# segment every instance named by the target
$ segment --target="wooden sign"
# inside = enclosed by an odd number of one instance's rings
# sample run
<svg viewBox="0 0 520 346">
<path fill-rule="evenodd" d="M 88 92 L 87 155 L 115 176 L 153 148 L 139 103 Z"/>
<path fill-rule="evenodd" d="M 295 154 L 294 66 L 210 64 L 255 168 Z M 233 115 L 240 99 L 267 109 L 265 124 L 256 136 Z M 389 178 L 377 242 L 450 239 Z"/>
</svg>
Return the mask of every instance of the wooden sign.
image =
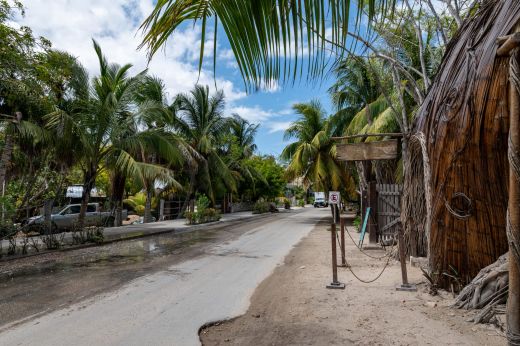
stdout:
<svg viewBox="0 0 520 346">
<path fill-rule="evenodd" d="M 337 144 L 337 154 L 338 160 L 345 161 L 381 160 L 388 159 L 394 159 L 398 157 L 398 140 L 394 139 L 395 140 L 390 140 L 374 142 L 367 142 L 347 144 Z"/>
</svg>

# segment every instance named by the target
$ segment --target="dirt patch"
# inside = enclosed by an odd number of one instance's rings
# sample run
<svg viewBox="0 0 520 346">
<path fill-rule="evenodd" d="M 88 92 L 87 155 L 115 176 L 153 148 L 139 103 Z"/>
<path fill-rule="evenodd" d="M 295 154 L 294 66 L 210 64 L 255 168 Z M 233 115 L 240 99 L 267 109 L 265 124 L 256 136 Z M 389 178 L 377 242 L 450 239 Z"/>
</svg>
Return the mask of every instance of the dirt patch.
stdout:
<svg viewBox="0 0 520 346">
<path fill-rule="evenodd" d="M 465 322 L 474 312 L 451 309 L 452 295 L 444 292 L 434 298 L 426 292 L 426 286 L 419 268 L 408 267 L 410 281 L 418 284 L 418 292 L 397 292 L 394 287 L 400 283 L 400 267 L 398 262 L 392 261 L 378 281 L 370 284 L 360 283 L 346 268 L 339 268 L 339 279 L 346 284 L 346 290 L 329 290 L 324 287 L 331 282 L 330 255 L 330 235 L 325 226 L 319 226 L 312 231 L 309 236 L 296 246 L 286 258 L 284 265 L 278 267 L 273 274 L 260 285 L 253 295 L 250 308 L 246 314 L 233 320 L 215 324 L 201 329 L 200 336 L 203 345 L 430 345 L 505 345 L 506 341 L 493 327 Z M 386 261 L 369 258 L 358 251 L 347 236 L 347 259 L 352 269 L 363 279 L 371 279 L 379 273 Z M 369 250 L 370 254 L 376 256 L 384 255 L 383 250 Z M 357 239 L 358 234 L 350 227 L 351 236 Z"/>
</svg>

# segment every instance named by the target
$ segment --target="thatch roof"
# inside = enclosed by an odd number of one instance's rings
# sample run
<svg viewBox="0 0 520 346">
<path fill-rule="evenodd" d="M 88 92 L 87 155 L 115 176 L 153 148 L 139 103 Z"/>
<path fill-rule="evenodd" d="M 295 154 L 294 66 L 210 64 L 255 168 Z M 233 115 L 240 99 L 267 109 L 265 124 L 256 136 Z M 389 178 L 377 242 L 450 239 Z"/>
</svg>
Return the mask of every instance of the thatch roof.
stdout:
<svg viewBox="0 0 520 346">
<path fill-rule="evenodd" d="M 408 194 L 404 201 L 409 220 L 407 231 L 411 237 L 413 252 L 420 252 L 421 244 L 428 244 L 431 270 L 440 274 L 445 272 L 459 276 L 464 281 L 469 281 L 479 270 L 493 262 L 508 249 L 506 235 L 507 185 L 508 180 L 507 141 L 509 126 L 508 91 L 508 58 L 496 58 L 497 38 L 511 32 L 520 19 L 520 0 L 487 0 L 482 3 L 477 13 L 470 19 L 466 20 L 456 36 L 450 43 L 437 76 L 425 100 L 415 125 L 416 136 L 410 148 L 412 161 L 406 184 Z M 422 176 L 418 179 L 417 174 L 424 174 L 427 183 L 422 186 Z M 418 198 L 422 198 L 424 203 L 417 203 Z"/>
</svg>

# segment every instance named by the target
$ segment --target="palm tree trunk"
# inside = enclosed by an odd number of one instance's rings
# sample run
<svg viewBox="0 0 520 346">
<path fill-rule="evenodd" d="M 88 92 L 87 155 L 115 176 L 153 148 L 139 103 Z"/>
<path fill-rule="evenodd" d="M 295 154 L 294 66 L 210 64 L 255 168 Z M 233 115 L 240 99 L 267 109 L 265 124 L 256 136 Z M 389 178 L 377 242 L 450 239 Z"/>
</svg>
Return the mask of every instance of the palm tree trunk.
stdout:
<svg viewBox="0 0 520 346">
<path fill-rule="evenodd" d="M 195 185 L 195 180 L 196 172 L 191 168 L 190 178 L 189 189 L 182 207 L 177 218 L 177 219 L 181 219 L 183 217 L 184 213 L 188 207 L 192 196 L 193 196 Z"/>
<path fill-rule="evenodd" d="M 122 204 L 124 193 L 124 189 L 126 180 L 126 176 L 120 172 L 116 172 L 112 180 L 112 191 L 111 204 L 115 211 L 114 220 L 114 226 L 122 226 Z"/>
<path fill-rule="evenodd" d="M 83 228 L 86 213 L 91 191 L 95 183 L 95 174 L 91 172 L 87 173 L 85 176 L 83 187 L 81 204 L 80 213 L 78 217 L 78 228 Z"/>
<path fill-rule="evenodd" d="M 143 222 L 145 223 L 149 223 L 152 222 L 151 206 L 152 202 L 152 197 L 153 199 L 152 193 L 153 193 L 152 189 L 148 188 L 146 194 L 145 210 L 144 214 L 144 218 Z"/>
</svg>

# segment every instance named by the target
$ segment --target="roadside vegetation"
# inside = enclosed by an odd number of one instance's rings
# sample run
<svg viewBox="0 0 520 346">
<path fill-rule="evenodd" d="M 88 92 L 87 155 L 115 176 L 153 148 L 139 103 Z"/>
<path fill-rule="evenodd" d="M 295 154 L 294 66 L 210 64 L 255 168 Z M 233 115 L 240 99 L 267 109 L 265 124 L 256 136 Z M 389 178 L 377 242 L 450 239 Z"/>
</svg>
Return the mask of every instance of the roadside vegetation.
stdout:
<svg viewBox="0 0 520 346">
<path fill-rule="evenodd" d="M 186 217 L 189 224 L 218 221 L 225 205 L 242 202 L 252 204 L 258 200 L 273 201 L 283 194 L 287 183 L 283 168 L 274 157 L 258 155 L 255 140 L 258 127 L 237 115 L 225 113 L 225 96 L 222 91 L 210 92 L 209 86 L 197 85 L 189 92 L 177 95 L 167 95 L 163 81 L 145 71 L 133 71 L 131 63 L 108 61 L 100 45 L 94 40 L 91 47 L 97 56 L 99 69 L 95 75 L 90 75 L 77 59 L 66 52 L 54 49 L 51 42 L 42 37 L 35 37 L 29 27 L 14 27 L 9 24 L 14 15 L 23 15 L 24 7 L 19 1 L 1 1 L 0 6 L 0 145 L 2 149 L 0 160 L 0 239 L 14 238 L 21 230 L 28 231 L 22 226 L 29 218 L 42 213 L 46 202 L 51 201 L 54 212 L 71 201 L 65 197 L 68 186 L 79 185 L 83 193 L 77 202 L 81 206 L 78 219 L 74 226 L 79 232 L 74 238 L 75 243 L 102 239 L 102 231 L 79 231 L 89 224 L 85 218 L 93 189 L 106 198 L 99 202 L 101 209 L 110 213 L 110 224 L 121 225 L 125 218 L 122 210 L 129 210 L 146 223 L 159 220 L 160 199 L 181 201 L 174 217 Z M 56 235 L 49 234 L 49 247 L 58 248 Z"/>
</svg>

